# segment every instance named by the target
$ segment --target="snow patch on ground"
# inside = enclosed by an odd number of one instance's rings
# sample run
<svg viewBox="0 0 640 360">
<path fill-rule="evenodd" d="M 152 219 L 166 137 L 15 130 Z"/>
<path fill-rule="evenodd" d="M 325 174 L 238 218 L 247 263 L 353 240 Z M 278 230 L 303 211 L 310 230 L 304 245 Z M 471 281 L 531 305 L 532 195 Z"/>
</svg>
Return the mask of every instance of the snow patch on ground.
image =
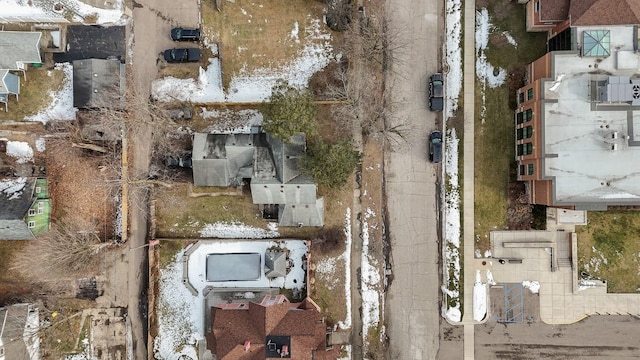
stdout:
<svg viewBox="0 0 640 360">
<path fill-rule="evenodd" d="M 578 283 L 578 290 L 581 291 L 598 287 L 603 287 L 606 285 L 601 281 L 603 280 L 579 280 Z"/>
<path fill-rule="evenodd" d="M 33 161 L 34 152 L 30 145 L 26 142 L 18 141 L 8 141 L 6 145 L 6 153 L 7 155 L 16 159 L 16 163 L 20 164 L 24 164 Z"/>
<path fill-rule="evenodd" d="M 492 285 L 496 285 L 496 283 L 494 279 L 491 271 L 487 269 L 486 271 L 487 283 L 487 284 Z"/>
<path fill-rule="evenodd" d="M 44 138 L 40 137 L 41 138 L 36 139 L 35 143 L 36 149 L 39 152 L 45 152 L 46 148 L 46 141 Z"/>
<path fill-rule="evenodd" d="M 344 232 L 346 237 L 345 246 L 345 250 L 340 256 L 323 259 L 316 264 L 316 273 L 323 278 L 322 279 L 328 283 L 328 290 L 336 291 L 334 288 L 338 280 L 335 276 L 336 265 L 339 263 L 344 266 L 345 275 L 344 282 L 344 288 L 346 311 L 346 316 L 344 321 L 338 321 L 339 328 L 344 330 L 351 328 L 352 324 L 351 313 L 351 255 L 351 243 L 352 239 L 351 234 L 351 212 L 350 208 L 347 208 L 345 218 Z"/>
<path fill-rule="evenodd" d="M 58 91 L 49 91 L 50 103 L 48 107 L 37 114 L 33 116 L 26 117 L 25 121 L 35 121 L 45 124 L 50 121 L 59 120 L 74 120 L 77 109 L 73 107 L 73 66 L 69 63 L 58 63 L 54 66 L 56 70 L 61 70 L 64 72 L 64 76 L 62 88 Z"/>
<path fill-rule="evenodd" d="M 345 223 L 344 232 L 346 237 L 345 246 L 345 252 L 341 256 L 345 264 L 345 280 L 344 285 L 346 309 L 346 316 L 344 321 L 339 321 L 338 326 L 342 329 L 347 329 L 351 328 L 352 324 L 351 299 L 351 244 L 352 240 L 351 223 L 351 209 L 347 208 L 345 216 Z M 348 353 L 351 354 L 351 349 L 349 345 Z"/>
<path fill-rule="evenodd" d="M 512 37 L 508 31 L 503 31 L 502 33 L 505 37 L 509 43 L 515 47 L 517 47 L 517 43 L 515 39 Z"/>
<path fill-rule="evenodd" d="M 598 273 L 600 269 L 601 264 L 608 265 L 608 260 L 601 251 L 592 246 L 592 254 L 597 255 L 590 258 L 588 263 L 585 263 L 584 266 L 586 272 Z"/>
<path fill-rule="evenodd" d="M 247 102 L 264 101 L 270 97 L 273 86 L 280 80 L 285 80 L 294 86 L 303 87 L 307 86 L 309 78 L 316 72 L 323 69 L 333 58 L 333 50 L 330 42 L 331 34 L 323 32 L 320 20 L 314 19 L 309 27 L 305 28 L 305 45 L 300 51 L 297 58 L 287 65 L 276 68 L 265 68 L 257 69 L 251 73 L 245 72 L 235 75 L 231 80 L 227 94 L 223 91 L 220 64 L 218 58 L 209 59 L 210 63 L 206 71 L 201 68 L 198 80 L 190 79 L 179 79 L 171 77 L 155 80 L 152 84 L 152 96 L 156 99 L 164 102 L 173 101 L 210 102 Z"/>
<path fill-rule="evenodd" d="M 268 223 L 268 229 L 257 228 L 237 222 L 228 223 L 220 222 L 221 223 L 206 224 L 200 231 L 200 236 L 204 238 L 225 238 L 248 239 L 275 238 L 280 236 L 277 225 L 276 223 Z"/>
<path fill-rule="evenodd" d="M 462 0 L 448 0 L 446 3 L 446 19 L 445 30 L 446 34 L 445 53 L 445 57 L 448 70 L 445 80 L 446 95 L 445 118 L 452 117 L 454 113 L 458 108 L 458 98 L 462 89 L 462 80 L 463 76 L 462 63 L 462 50 L 460 46 L 461 41 L 462 27 L 461 15 L 462 15 Z"/>
<path fill-rule="evenodd" d="M 380 309 L 380 298 L 379 289 L 381 282 L 381 276 L 379 272 L 379 267 L 376 259 L 369 255 L 370 251 L 369 232 L 368 233 L 369 225 L 367 220 L 372 216 L 366 214 L 362 223 L 362 252 L 361 277 L 362 313 L 362 324 L 363 348 L 368 347 L 368 335 L 370 330 L 377 327 L 381 318 Z"/>
<path fill-rule="evenodd" d="M 336 360 L 351 360 L 352 358 L 352 346 L 350 345 L 344 345 L 343 344 L 342 349 L 346 354 L 345 357 L 341 357 Z"/>
<path fill-rule="evenodd" d="M 96 16 L 95 24 L 102 25 L 110 24 L 111 25 L 126 25 L 127 18 L 123 12 L 123 0 L 111 0 L 112 9 L 103 9 L 91 6 L 79 0 L 58 0 L 54 3 L 60 3 L 65 9 L 73 12 L 73 22 L 83 22 L 85 17 Z M 4 16 L 50 16 L 63 17 L 56 12 L 53 6 L 54 2 L 45 0 L 34 0 L 30 1 L 24 0 L 0 0 L 0 7 Z"/>
<path fill-rule="evenodd" d="M 487 85 L 491 88 L 499 87 L 505 83 L 507 73 L 505 69 L 501 68 L 496 68 L 487 61 L 485 51 L 488 47 L 489 35 L 493 29 L 488 12 L 487 8 L 483 8 L 479 11 L 476 11 L 476 40 L 475 44 L 476 52 L 476 75 L 481 84 L 481 98 L 482 104 L 480 114 L 482 123 L 484 124 L 486 115 L 486 89 Z"/>
<path fill-rule="evenodd" d="M 300 43 L 300 40 L 298 35 L 299 33 L 299 24 L 297 20 L 294 24 L 294 28 L 292 30 L 290 34 L 291 39 L 293 39 L 296 43 Z"/>
<path fill-rule="evenodd" d="M 202 338 L 199 324 L 202 323 L 203 311 L 203 301 L 192 295 L 186 287 L 182 285 L 183 271 L 182 259 L 184 250 L 176 255 L 175 260 L 164 269 L 160 269 L 160 291 L 157 308 L 158 320 L 158 334 L 154 340 L 153 352 L 156 359 L 179 359 L 182 355 L 195 356 L 195 341 Z"/>
<path fill-rule="evenodd" d="M 22 177 L 21 178 L 9 179 L 4 179 L 0 180 L 0 192 L 4 193 L 8 200 L 19 199 L 26 184 L 26 178 Z"/>
<path fill-rule="evenodd" d="M 487 311 L 487 285 L 482 283 L 481 277 L 480 270 L 476 270 L 476 274 L 474 286 L 473 291 L 473 316 L 475 321 L 482 321 L 486 317 Z"/>
<path fill-rule="evenodd" d="M 452 301 L 444 301 L 446 307 L 453 301 L 455 310 L 451 308 L 446 308 L 444 314 L 450 321 L 457 322 L 461 322 L 460 303 L 459 294 L 456 287 L 460 285 L 460 269 L 461 269 L 459 248 L 460 246 L 461 227 L 460 218 L 460 200 L 458 170 L 458 148 L 459 140 L 456 135 L 455 128 L 447 131 L 445 142 L 445 164 L 446 184 L 445 188 L 449 189 L 445 194 L 445 207 L 444 211 L 446 220 L 444 234 L 445 242 L 445 247 L 443 284 L 442 289 L 445 295 L 449 297 Z M 453 278 L 449 278 L 449 273 L 453 273 Z M 456 290 L 450 287 L 455 286 Z"/>
<path fill-rule="evenodd" d="M 123 0 L 118 0 L 110 1 L 113 5 L 113 9 L 102 9 L 86 4 L 79 0 L 57 0 L 64 4 L 75 12 L 74 21 L 83 22 L 84 18 L 90 16 L 97 16 L 96 23 L 104 25 L 125 25 L 127 21 L 127 17 L 123 14 Z"/>
<path fill-rule="evenodd" d="M 256 110 L 249 109 L 237 111 L 225 110 L 208 110 L 202 106 L 202 117 L 205 119 L 216 119 L 215 124 L 211 125 L 202 132 L 220 134 L 238 134 L 236 133 L 248 134 L 251 132 L 251 128 L 253 127 L 262 125 L 263 119 L 262 113 Z"/>
<path fill-rule="evenodd" d="M 526 281 L 526 280 L 522 282 L 523 287 L 528 288 L 531 292 L 532 293 L 539 293 L 540 285 L 538 281 Z"/>
</svg>

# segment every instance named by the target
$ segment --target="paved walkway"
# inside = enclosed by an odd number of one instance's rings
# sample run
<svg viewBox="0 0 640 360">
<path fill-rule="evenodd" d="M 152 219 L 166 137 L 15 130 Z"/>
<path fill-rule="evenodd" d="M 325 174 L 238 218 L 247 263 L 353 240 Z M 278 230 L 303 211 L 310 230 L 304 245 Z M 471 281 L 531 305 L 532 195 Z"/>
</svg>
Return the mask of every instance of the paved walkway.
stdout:
<svg viewBox="0 0 640 360">
<path fill-rule="evenodd" d="M 464 360 L 474 359 L 473 301 L 473 290 L 475 279 L 474 246 L 474 177 L 474 140 L 475 100 L 475 0 L 464 0 L 464 28 L 463 32 L 464 40 L 463 58 L 464 70 L 463 88 L 464 94 L 464 126 L 463 149 L 463 212 L 464 216 L 463 225 L 464 295 L 462 320 L 465 325 L 464 334 Z"/>
<path fill-rule="evenodd" d="M 493 259 L 474 259 L 476 269 L 490 270 L 495 281 L 499 283 L 520 283 L 524 281 L 537 281 L 540 285 L 540 317 L 543 322 L 551 324 L 570 324 L 581 320 L 590 315 L 601 314 L 640 315 L 640 294 L 608 294 L 606 282 L 601 280 L 579 280 L 577 257 L 577 238 L 573 228 L 548 231 L 497 231 L 491 233 Z M 519 259 L 523 262 L 500 264 L 499 259 Z M 534 248 L 524 244 L 548 244 L 548 247 Z M 485 283 L 486 271 L 481 271 Z M 519 247 L 504 247 L 509 246 L 517 245 Z"/>
</svg>

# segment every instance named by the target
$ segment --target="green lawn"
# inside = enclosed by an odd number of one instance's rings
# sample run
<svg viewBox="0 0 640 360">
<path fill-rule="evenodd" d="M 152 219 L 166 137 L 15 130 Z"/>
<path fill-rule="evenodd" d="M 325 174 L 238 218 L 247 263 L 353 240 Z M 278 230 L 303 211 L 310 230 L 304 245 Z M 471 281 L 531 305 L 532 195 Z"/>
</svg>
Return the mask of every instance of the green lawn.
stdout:
<svg viewBox="0 0 640 360">
<path fill-rule="evenodd" d="M 493 89 L 486 87 L 485 96 L 486 115 L 484 125 L 481 118 L 482 104 L 481 84 L 476 81 L 475 126 L 475 227 L 476 248 L 483 251 L 489 249 L 489 232 L 496 229 L 505 229 L 507 222 L 506 210 L 507 206 L 507 186 L 515 167 L 514 152 L 514 123 L 513 116 L 515 108 L 515 90 L 522 85 L 526 65 L 544 54 L 546 50 L 546 33 L 527 33 L 525 27 L 525 7 L 507 0 L 496 0 L 498 1 L 485 2 L 493 25 L 492 33 L 489 38 L 489 46 L 485 52 L 488 63 L 506 69 L 509 75 L 506 82 L 501 86 Z M 510 45 L 503 33 L 506 30 L 516 42 L 517 46 Z"/>
<path fill-rule="evenodd" d="M 637 293 L 640 286 L 640 243 L 638 239 L 640 235 L 640 212 L 634 211 L 609 211 L 605 212 L 588 212 L 588 225 L 578 227 L 577 231 L 578 243 L 578 262 L 580 271 L 586 272 L 592 276 L 606 280 L 608 284 L 608 292 L 621 293 Z"/>
</svg>

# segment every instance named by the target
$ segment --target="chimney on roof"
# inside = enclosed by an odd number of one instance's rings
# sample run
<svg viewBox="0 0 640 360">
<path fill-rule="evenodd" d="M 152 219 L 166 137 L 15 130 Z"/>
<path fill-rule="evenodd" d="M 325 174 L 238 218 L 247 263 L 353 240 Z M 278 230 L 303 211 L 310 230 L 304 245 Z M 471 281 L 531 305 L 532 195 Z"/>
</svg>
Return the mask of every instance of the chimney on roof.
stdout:
<svg viewBox="0 0 640 360">
<path fill-rule="evenodd" d="M 245 341 L 244 346 L 244 351 L 247 352 L 250 350 L 250 341 L 246 340 L 248 341 Z"/>
</svg>

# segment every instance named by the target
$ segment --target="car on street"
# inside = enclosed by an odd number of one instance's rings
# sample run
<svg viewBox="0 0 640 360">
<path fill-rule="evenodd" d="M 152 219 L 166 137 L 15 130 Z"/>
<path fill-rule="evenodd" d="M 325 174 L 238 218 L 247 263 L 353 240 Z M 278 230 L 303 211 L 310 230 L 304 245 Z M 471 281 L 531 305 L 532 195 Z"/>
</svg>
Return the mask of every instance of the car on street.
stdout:
<svg viewBox="0 0 640 360">
<path fill-rule="evenodd" d="M 185 28 L 180 27 L 171 29 L 170 36 L 173 41 L 199 41 L 200 37 L 200 30 L 193 28 Z"/>
<path fill-rule="evenodd" d="M 429 137 L 429 160 L 435 163 L 440 163 L 442 160 L 442 133 L 439 131 L 432 131 Z"/>
<path fill-rule="evenodd" d="M 440 73 L 434 73 L 429 79 L 429 106 L 431 111 L 442 111 L 444 106 L 444 90 L 443 75 Z"/>
<path fill-rule="evenodd" d="M 198 62 L 201 57 L 201 53 L 200 49 L 196 48 L 176 48 L 172 49 L 168 49 L 164 51 L 164 59 L 168 62 L 172 63 L 183 62 Z"/>
</svg>

